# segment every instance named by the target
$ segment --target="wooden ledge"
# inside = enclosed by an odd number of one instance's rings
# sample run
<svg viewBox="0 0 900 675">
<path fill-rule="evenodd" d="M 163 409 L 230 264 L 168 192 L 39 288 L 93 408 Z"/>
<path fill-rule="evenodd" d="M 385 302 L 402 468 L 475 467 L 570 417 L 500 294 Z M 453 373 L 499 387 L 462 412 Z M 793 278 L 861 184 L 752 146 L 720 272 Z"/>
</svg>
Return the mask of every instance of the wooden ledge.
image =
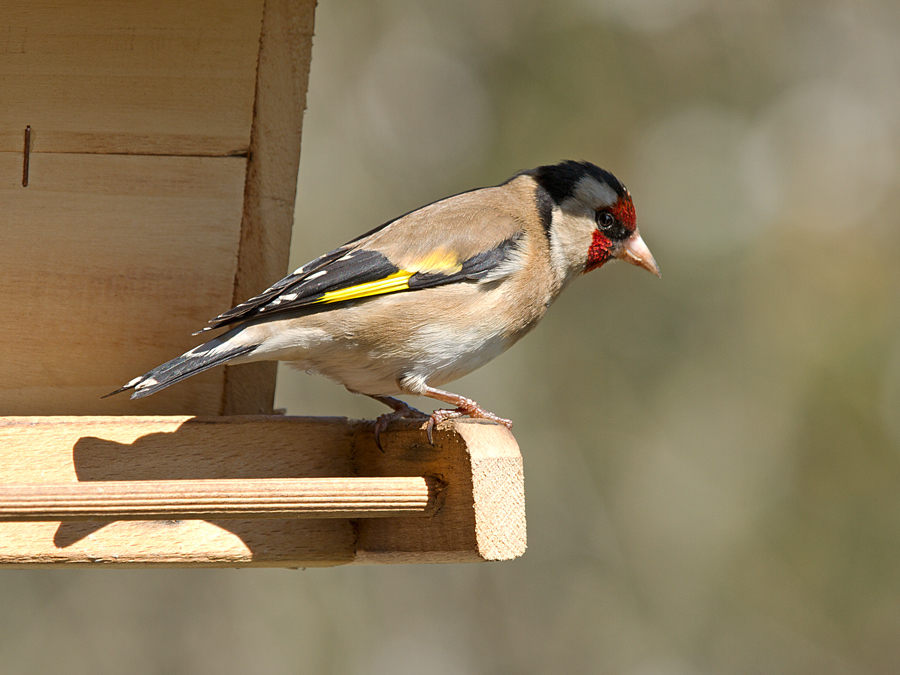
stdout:
<svg viewBox="0 0 900 675">
<path fill-rule="evenodd" d="M 394 424 L 382 437 L 383 453 L 374 444 L 371 422 L 331 418 L 238 416 L 204 418 L 172 417 L 0 417 L 0 516 L 16 521 L 0 522 L 0 565 L 35 566 L 67 564 L 94 565 L 243 567 L 248 566 L 308 567 L 354 563 L 465 562 L 512 559 L 524 553 L 526 543 L 522 462 L 516 441 L 506 427 L 474 420 L 455 420 L 438 426 L 431 447 L 419 423 Z"/>
<path fill-rule="evenodd" d="M 404 516 L 433 516 L 437 507 L 437 498 L 443 486 L 437 478 L 425 477 L 370 477 L 178 480 L 162 481 L 103 481 L 40 485 L 0 485 L 0 521 L 30 522 L 43 520 L 90 521 L 171 519 L 282 518 L 357 518 Z"/>
</svg>

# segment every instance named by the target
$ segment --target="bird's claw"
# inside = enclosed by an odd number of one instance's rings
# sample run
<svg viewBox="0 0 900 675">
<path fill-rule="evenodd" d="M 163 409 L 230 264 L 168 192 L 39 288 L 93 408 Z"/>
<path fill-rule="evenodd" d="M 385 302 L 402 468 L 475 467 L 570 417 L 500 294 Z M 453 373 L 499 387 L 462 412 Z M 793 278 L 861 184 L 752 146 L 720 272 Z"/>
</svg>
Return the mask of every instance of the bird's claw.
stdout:
<svg viewBox="0 0 900 675">
<path fill-rule="evenodd" d="M 430 416 L 426 425 L 426 433 L 429 444 L 434 446 L 433 435 L 433 431 L 436 424 L 444 420 L 457 418 L 466 414 L 466 410 L 459 408 L 454 409 L 443 409 L 435 410 Z"/>
<path fill-rule="evenodd" d="M 429 443 L 434 447 L 433 436 L 433 431 L 436 424 L 448 419 L 454 419 L 465 415 L 475 419 L 486 419 L 503 425 L 510 429 L 512 428 L 512 421 L 508 419 L 500 417 L 477 406 L 473 408 L 440 409 L 434 411 L 430 416 L 426 425 L 426 433 Z"/>
<path fill-rule="evenodd" d="M 390 423 L 405 418 L 409 419 L 424 418 L 428 416 L 424 413 L 410 406 L 406 406 L 387 413 L 383 414 L 376 419 L 374 431 L 374 438 L 376 445 L 381 452 L 384 452 L 380 439 L 381 433 L 386 430 Z"/>
</svg>

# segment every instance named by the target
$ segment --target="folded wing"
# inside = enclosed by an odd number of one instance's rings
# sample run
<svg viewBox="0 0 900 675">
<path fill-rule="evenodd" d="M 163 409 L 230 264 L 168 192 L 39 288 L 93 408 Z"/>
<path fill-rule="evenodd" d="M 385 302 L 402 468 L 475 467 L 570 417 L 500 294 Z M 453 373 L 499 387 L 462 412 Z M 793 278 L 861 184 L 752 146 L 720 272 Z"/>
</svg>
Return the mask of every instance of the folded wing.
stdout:
<svg viewBox="0 0 900 675">
<path fill-rule="evenodd" d="M 447 284 L 484 279 L 514 255 L 522 236 L 515 223 L 507 217 L 498 222 L 498 214 L 486 212 L 481 215 L 490 223 L 473 221 L 470 216 L 466 222 L 455 224 L 450 237 L 438 221 L 453 217 L 456 205 L 444 200 L 404 216 L 308 263 L 258 295 L 211 320 L 203 332 L 257 317 L 318 305 L 332 305 L 392 293 L 412 291 Z M 452 198 L 466 203 L 468 194 Z M 461 203 L 458 208 L 471 210 L 471 206 Z"/>
</svg>

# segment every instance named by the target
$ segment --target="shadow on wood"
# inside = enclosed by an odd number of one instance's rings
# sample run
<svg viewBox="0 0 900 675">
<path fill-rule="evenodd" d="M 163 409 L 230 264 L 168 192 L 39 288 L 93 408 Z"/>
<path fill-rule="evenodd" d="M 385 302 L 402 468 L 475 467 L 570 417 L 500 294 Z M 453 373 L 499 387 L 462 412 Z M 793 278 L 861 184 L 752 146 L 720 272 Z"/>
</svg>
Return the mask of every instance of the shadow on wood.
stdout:
<svg viewBox="0 0 900 675">
<path fill-rule="evenodd" d="M 51 563 L 238 566 L 319 566 L 352 563 L 416 562 L 455 562 L 508 559 L 521 555 L 525 545 L 524 502 L 521 459 L 513 436 L 502 426 L 461 419 L 441 426 L 435 435 L 435 447 L 429 445 L 419 424 L 395 425 L 383 435 L 384 453 L 374 445 L 371 423 L 332 418 L 259 417 L 204 418 L 164 417 L 94 417 L 5 418 L 0 421 L 0 482 L 10 485 L 118 481 L 292 478 L 358 476 L 435 476 L 446 484 L 434 516 L 361 519 L 322 519 L 124 520 L 109 522 L 0 522 L 0 563 L 34 565 Z"/>
</svg>

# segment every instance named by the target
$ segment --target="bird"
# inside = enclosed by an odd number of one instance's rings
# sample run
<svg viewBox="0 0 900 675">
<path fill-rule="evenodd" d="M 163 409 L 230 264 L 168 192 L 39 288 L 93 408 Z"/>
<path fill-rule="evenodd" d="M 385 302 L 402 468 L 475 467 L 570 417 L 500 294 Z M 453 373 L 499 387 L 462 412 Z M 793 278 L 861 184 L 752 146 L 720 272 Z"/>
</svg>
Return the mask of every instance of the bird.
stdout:
<svg viewBox="0 0 900 675">
<path fill-rule="evenodd" d="M 566 160 L 519 172 L 498 185 L 470 190 L 439 200 L 395 218 L 300 267 L 258 295 L 213 318 L 196 335 L 227 327 L 227 331 L 134 379 L 106 396 L 132 390 L 131 398 L 142 398 L 218 365 L 271 360 L 284 361 L 304 371 L 325 376 L 354 393 L 367 395 L 392 409 L 376 419 L 375 442 L 381 448 L 380 436 L 392 422 L 403 418 L 426 419 L 427 439 L 433 444 L 433 428 L 441 421 L 463 416 L 490 420 L 511 428 L 513 422 L 487 411 L 472 399 L 439 388 L 498 357 L 537 325 L 559 294 L 577 278 L 613 260 L 621 260 L 660 276 L 659 268 L 639 232 L 631 193 L 613 174 L 587 161 Z M 430 397 L 450 406 L 426 415 L 399 399 L 398 395 Z"/>
</svg>

